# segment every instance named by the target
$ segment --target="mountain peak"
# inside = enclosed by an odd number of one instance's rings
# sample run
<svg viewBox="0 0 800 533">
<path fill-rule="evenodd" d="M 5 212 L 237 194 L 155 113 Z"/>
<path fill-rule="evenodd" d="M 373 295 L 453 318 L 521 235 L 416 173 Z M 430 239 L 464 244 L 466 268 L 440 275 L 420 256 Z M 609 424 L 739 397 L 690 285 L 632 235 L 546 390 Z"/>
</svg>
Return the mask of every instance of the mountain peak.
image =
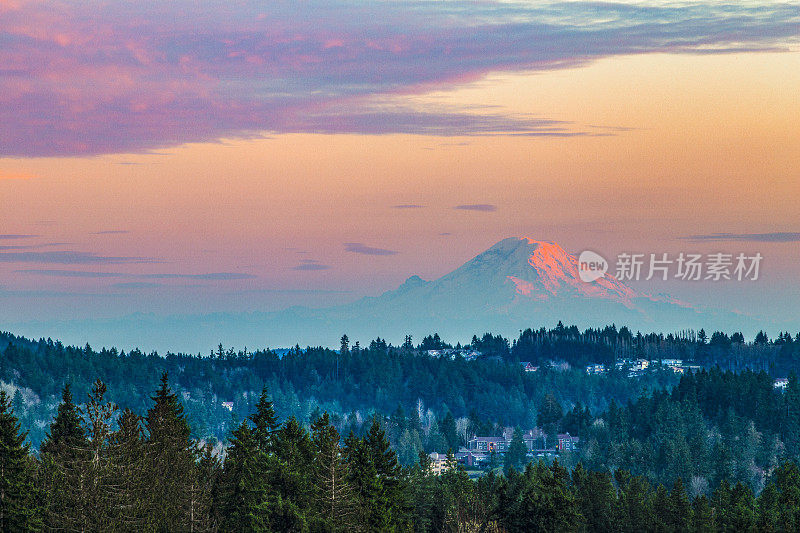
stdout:
<svg viewBox="0 0 800 533">
<path fill-rule="evenodd" d="M 608 273 L 594 282 L 585 282 L 580 279 L 578 259 L 555 242 L 524 237 L 511 237 L 500 241 L 466 265 L 484 272 L 493 268 L 506 279 L 514 284 L 517 295 L 538 300 L 549 300 L 555 297 L 574 296 L 615 300 L 628 306 L 636 295 L 634 291 Z"/>
</svg>

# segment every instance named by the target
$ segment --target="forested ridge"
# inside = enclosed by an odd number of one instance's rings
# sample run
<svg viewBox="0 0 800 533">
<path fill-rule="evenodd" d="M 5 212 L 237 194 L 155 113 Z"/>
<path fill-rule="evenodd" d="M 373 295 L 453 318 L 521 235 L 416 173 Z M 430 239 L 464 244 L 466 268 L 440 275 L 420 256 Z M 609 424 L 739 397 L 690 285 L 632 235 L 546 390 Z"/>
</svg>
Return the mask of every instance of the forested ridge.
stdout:
<svg viewBox="0 0 800 533">
<path fill-rule="evenodd" d="M 24 508 L 37 528 L 64 517 L 59 502 L 78 497 L 90 515 L 78 517 L 74 530 L 90 530 L 104 519 L 102 530 L 162 530 L 168 515 L 184 511 L 159 509 L 159 500 L 175 498 L 146 484 L 170 475 L 157 489 L 171 492 L 170 484 L 188 483 L 187 501 L 175 502 L 193 518 L 166 529 L 223 530 L 447 529 L 522 530 L 535 527 L 545 530 L 627 530 L 622 513 L 637 514 L 641 530 L 730 530 L 734 524 L 760 529 L 768 523 L 784 527 L 800 506 L 800 476 L 793 464 L 800 458 L 800 384 L 794 374 L 800 352 L 799 338 L 784 333 L 772 341 L 762 334 L 750 343 L 737 334 L 686 332 L 676 335 L 641 335 L 613 327 L 582 332 L 560 325 L 552 330 L 525 330 L 514 342 L 489 334 L 473 338 L 469 347 L 483 354 L 475 360 L 430 356 L 427 351 L 451 347 L 436 335 L 394 347 L 379 338 L 362 347 L 343 338 L 341 350 L 310 347 L 285 351 L 217 349 L 207 356 L 67 347 L 51 340 L 32 341 L 9 334 L 0 334 L 0 378 L 3 390 L 3 461 L 10 461 L 7 472 L 24 472 L 5 493 L 23 498 L 0 512 L 0 517 Z M 426 452 L 458 451 L 471 435 L 501 435 L 507 426 L 536 430 L 552 439 L 560 431 L 581 437 L 578 449 L 542 459 L 508 452 L 476 476 L 455 465 L 442 476 L 431 476 Z M 662 366 L 637 376 L 614 369 L 616 359 L 637 358 L 690 360 L 700 369 L 680 376 Z M 329 489 L 349 502 L 323 516 L 312 475 L 322 453 L 331 477 L 347 481 Z M 232 521 L 231 491 L 258 509 L 234 520 L 259 520 L 250 528 Z M 687 505 L 686 523 L 660 528 L 680 505 Z M 587 375 L 582 365 L 596 362 L 610 365 L 606 375 Z M 523 372 L 520 360 L 541 365 L 539 372 Z M 774 387 L 774 377 L 789 375 L 785 391 Z M 394 492 L 372 486 L 383 474 Z M 105 516 L 91 517 L 98 505 L 92 498 L 102 498 Z M 377 490 L 381 503 L 366 502 Z M 387 502 L 388 493 L 397 494 L 398 502 Z M 327 452 L 314 445 L 325 438 Z M 375 516 L 362 514 L 373 504 Z"/>
<path fill-rule="evenodd" d="M 433 475 L 427 455 L 422 452 L 416 465 L 401 467 L 378 417 L 372 419 L 362 437 L 351 433 L 342 439 L 326 412 L 314 419 L 308 430 L 293 417 L 282 421 L 263 390 L 252 414 L 231 433 L 227 453 L 216 457 L 209 446 L 193 441 L 181 404 L 164 375 L 143 418 L 106 400 L 106 384 L 96 381 L 82 408 L 75 405 L 70 387 L 64 388 L 57 415 L 37 456 L 31 453 L 5 390 L 0 392 L 0 531 L 541 531 L 796 531 L 800 526 L 800 472 L 793 462 L 785 462 L 771 470 L 766 485 L 757 494 L 747 485 L 724 478 L 706 493 L 692 496 L 681 476 L 665 487 L 624 469 L 592 471 L 579 463 L 570 469 L 558 461 L 530 463 L 519 468 L 509 464 L 501 476 L 491 472 L 473 482 L 450 455 L 442 475 Z M 110 421 L 118 416 L 119 422 L 114 430 Z"/>
</svg>

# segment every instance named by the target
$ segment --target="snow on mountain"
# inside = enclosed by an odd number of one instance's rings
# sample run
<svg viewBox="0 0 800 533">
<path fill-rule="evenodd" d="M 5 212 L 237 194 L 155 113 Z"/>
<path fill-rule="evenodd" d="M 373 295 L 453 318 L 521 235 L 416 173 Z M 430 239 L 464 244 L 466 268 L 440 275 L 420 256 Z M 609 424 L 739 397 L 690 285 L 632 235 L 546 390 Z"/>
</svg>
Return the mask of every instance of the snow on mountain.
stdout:
<svg viewBox="0 0 800 533">
<path fill-rule="evenodd" d="M 376 297 L 366 297 L 345 305 L 321 309 L 294 307 L 279 312 L 174 316 L 170 317 L 134 316 L 94 323 L 58 324 L 59 337 L 71 339 L 73 330 L 78 344 L 91 340 L 92 345 L 118 343 L 137 345 L 146 338 L 158 348 L 186 349 L 187 339 L 204 349 L 221 341 L 251 346 L 336 345 L 344 332 L 353 340 L 367 341 L 379 336 L 398 344 L 407 333 L 418 339 L 434 332 L 451 341 L 469 341 L 473 334 L 498 333 L 513 339 L 525 328 L 553 327 L 559 320 L 582 328 L 603 326 L 613 323 L 644 331 L 670 332 L 688 328 L 712 330 L 743 331 L 748 335 L 770 326 L 746 316 L 726 311 L 696 308 L 663 295 L 639 294 L 608 273 L 591 283 L 580 280 L 577 258 L 555 243 L 517 237 L 504 239 L 448 274 L 430 282 L 413 275 L 397 288 Z"/>
</svg>

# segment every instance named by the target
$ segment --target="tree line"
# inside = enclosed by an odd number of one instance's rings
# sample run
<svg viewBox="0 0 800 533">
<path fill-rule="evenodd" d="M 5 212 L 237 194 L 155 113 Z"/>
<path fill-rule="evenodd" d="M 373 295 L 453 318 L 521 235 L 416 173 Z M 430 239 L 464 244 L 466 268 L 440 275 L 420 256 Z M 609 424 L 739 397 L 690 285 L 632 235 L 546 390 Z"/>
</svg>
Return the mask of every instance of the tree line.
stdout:
<svg viewBox="0 0 800 533">
<path fill-rule="evenodd" d="M 383 429 L 384 421 L 374 417 L 365 435 L 341 437 L 324 412 L 307 427 L 292 417 L 280 421 L 267 392 L 263 390 L 253 412 L 232 431 L 225 454 L 217 457 L 205 442 L 193 439 L 179 399 L 163 375 L 143 418 L 106 400 L 106 385 L 96 380 L 82 408 L 74 403 L 69 385 L 64 388 L 57 415 L 38 454 L 32 454 L 8 396 L 0 390 L 0 531 L 421 531 L 573 531 L 666 532 L 689 531 L 796 531 L 800 526 L 800 470 L 790 461 L 775 467 L 759 494 L 743 483 L 723 478 L 712 492 L 692 497 L 680 476 L 667 486 L 622 469 L 593 471 L 579 463 L 570 469 L 557 460 L 509 467 L 503 476 L 492 473 L 473 481 L 449 454 L 444 473 L 434 476 L 428 456 L 422 452 L 414 466 L 401 467 Z"/>
</svg>

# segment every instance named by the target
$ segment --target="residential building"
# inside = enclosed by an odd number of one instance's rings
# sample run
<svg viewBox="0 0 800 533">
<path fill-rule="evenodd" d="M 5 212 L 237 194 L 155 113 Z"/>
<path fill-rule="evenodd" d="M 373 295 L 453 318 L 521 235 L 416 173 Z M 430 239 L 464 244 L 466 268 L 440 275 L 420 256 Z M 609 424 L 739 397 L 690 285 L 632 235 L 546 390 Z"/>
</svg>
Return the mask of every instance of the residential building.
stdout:
<svg viewBox="0 0 800 533">
<path fill-rule="evenodd" d="M 773 384 L 774 388 L 784 391 L 787 388 L 788 384 L 788 378 L 778 378 L 774 380 Z"/>
<path fill-rule="evenodd" d="M 439 475 L 448 469 L 447 459 L 447 455 L 441 453 L 433 452 L 428 455 L 431 461 L 431 472 L 435 475 Z"/>
<path fill-rule="evenodd" d="M 488 453 L 494 451 L 498 453 L 505 453 L 510 442 L 505 437 L 501 436 L 502 437 L 475 437 L 468 442 L 468 450 Z"/>
<path fill-rule="evenodd" d="M 591 375 L 596 374 L 603 374 L 606 372 L 606 368 L 604 364 L 591 364 L 586 367 L 586 373 Z"/>
<path fill-rule="evenodd" d="M 570 451 L 577 450 L 578 440 L 579 442 L 579 437 L 572 436 L 568 433 L 563 434 L 557 434 L 557 445 L 556 449 L 559 451 Z"/>
</svg>

